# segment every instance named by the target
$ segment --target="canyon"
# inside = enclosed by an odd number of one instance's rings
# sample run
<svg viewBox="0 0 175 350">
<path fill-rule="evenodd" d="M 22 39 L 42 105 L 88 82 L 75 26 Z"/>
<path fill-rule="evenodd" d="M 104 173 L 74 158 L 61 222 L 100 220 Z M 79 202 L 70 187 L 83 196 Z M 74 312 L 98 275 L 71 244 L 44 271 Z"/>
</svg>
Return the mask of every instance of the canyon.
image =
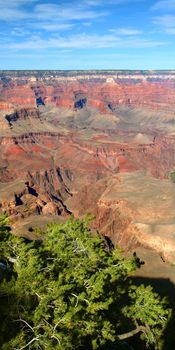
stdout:
<svg viewBox="0 0 175 350">
<path fill-rule="evenodd" d="M 38 238 L 39 228 L 43 228 L 48 222 L 64 220 L 72 214 L 77 217 L 90 213 L 94 215 L 92 226 L 105 236 L 109 237 L 113 243 L 130 252 L 146 249 L 159 255 L 163 260 L 175 266 L 175 186 L 170 175 L 175 169 L 175 71 L 73 71 L 0 71 L 0 211 L 9 214 L 14 234 L 22 235 L 30 239 Z"/>
</svg>

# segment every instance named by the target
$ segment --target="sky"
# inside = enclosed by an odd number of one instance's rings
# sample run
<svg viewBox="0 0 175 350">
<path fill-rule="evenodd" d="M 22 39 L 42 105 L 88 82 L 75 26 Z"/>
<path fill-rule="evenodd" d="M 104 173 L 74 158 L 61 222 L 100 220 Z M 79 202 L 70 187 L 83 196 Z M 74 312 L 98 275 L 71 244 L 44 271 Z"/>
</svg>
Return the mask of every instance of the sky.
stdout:
<svg viewBox="0 0 175 350">
<path fill-rule="evenodd" d="M 160 0 L 156 1 L 146 0 L 66 0 L 0 0 L 0 69 L 64 69 L 69 70 L 76 69 L 175 69 L 175 0 Z"/>
</svg>

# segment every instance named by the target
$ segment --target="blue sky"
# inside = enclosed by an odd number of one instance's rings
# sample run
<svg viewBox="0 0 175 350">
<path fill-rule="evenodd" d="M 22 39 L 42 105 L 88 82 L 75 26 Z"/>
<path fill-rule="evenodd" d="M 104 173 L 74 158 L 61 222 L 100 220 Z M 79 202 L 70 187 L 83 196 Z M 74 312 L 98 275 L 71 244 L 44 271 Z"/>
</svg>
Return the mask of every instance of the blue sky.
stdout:
<svg viewBox="0 0 175 350">
<path fill-rule="evenodd" d="M 146 0 L 84 0 L 80 1 L 60 0 L 0 0 L 0 69 L 175 69 L 175 0 L 160 0 L 156 1 Z"/>
</svg>

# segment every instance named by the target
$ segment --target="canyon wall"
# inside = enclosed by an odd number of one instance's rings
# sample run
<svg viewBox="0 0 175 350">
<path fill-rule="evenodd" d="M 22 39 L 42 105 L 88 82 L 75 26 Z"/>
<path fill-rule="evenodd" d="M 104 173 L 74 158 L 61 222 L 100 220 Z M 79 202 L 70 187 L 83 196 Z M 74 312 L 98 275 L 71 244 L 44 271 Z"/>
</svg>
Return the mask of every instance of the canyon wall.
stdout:
<svg viewBox="0 0 175 350">
<path fill-rule="evenodd" d="M 55 72 L 0 72 L 0 147 L 1 151 L 0 162 L 0 210 L 7 212 L 11 219 L 15 234 L 23 234 L 32 239 L 31 228 L 34 224 L 39 226 L 51 220 L 63 220 L 71 214 L 80 216 L 90 212 L 95 215 L 93 226 L 115 243 L 126 249 L 133 249 L 140 245 L 156 251 L 167 261 L 175 263 L 174 210 L 175 187 L 170 178 L 170 174 L 175 168 L 175 72 L 94 72 L 69 73 Z"/>
</svg>

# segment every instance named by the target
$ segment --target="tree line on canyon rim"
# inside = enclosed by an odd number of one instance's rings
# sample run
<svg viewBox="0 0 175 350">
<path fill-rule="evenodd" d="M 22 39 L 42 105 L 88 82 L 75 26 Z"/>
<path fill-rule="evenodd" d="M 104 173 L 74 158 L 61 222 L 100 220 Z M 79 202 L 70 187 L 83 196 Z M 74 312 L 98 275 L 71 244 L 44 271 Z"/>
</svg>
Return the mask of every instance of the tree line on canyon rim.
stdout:
<svg viewBox="0 0 175 350">
<path fill-rule="evenodd" d="M 164 332 L 172 312 L 164 299 L 154 292 L 150 286 L 135 286 L 131 281 L 132 272 L 141 264 L 137 256 L 130 259 L 124 258 L 119 248 L 114 248 L 100 235 L 90 230 L 88 217 L 80 220 L 72 217 L 64 223 L 58 224 L 49 224 L 43 235 L 43 240 L 29 241 L 23 238 L 11 235 L 8 217 L 3 215 L 0 220 L 0 350 L 21 350 L 25 349 L 38 350 L 93 350 L 97 349 L 108 350 L 126 350 L 133 349 L 129 340 L 136 336 L 141 338 L 145 348 L 162 350 Z"/>
</svg>

